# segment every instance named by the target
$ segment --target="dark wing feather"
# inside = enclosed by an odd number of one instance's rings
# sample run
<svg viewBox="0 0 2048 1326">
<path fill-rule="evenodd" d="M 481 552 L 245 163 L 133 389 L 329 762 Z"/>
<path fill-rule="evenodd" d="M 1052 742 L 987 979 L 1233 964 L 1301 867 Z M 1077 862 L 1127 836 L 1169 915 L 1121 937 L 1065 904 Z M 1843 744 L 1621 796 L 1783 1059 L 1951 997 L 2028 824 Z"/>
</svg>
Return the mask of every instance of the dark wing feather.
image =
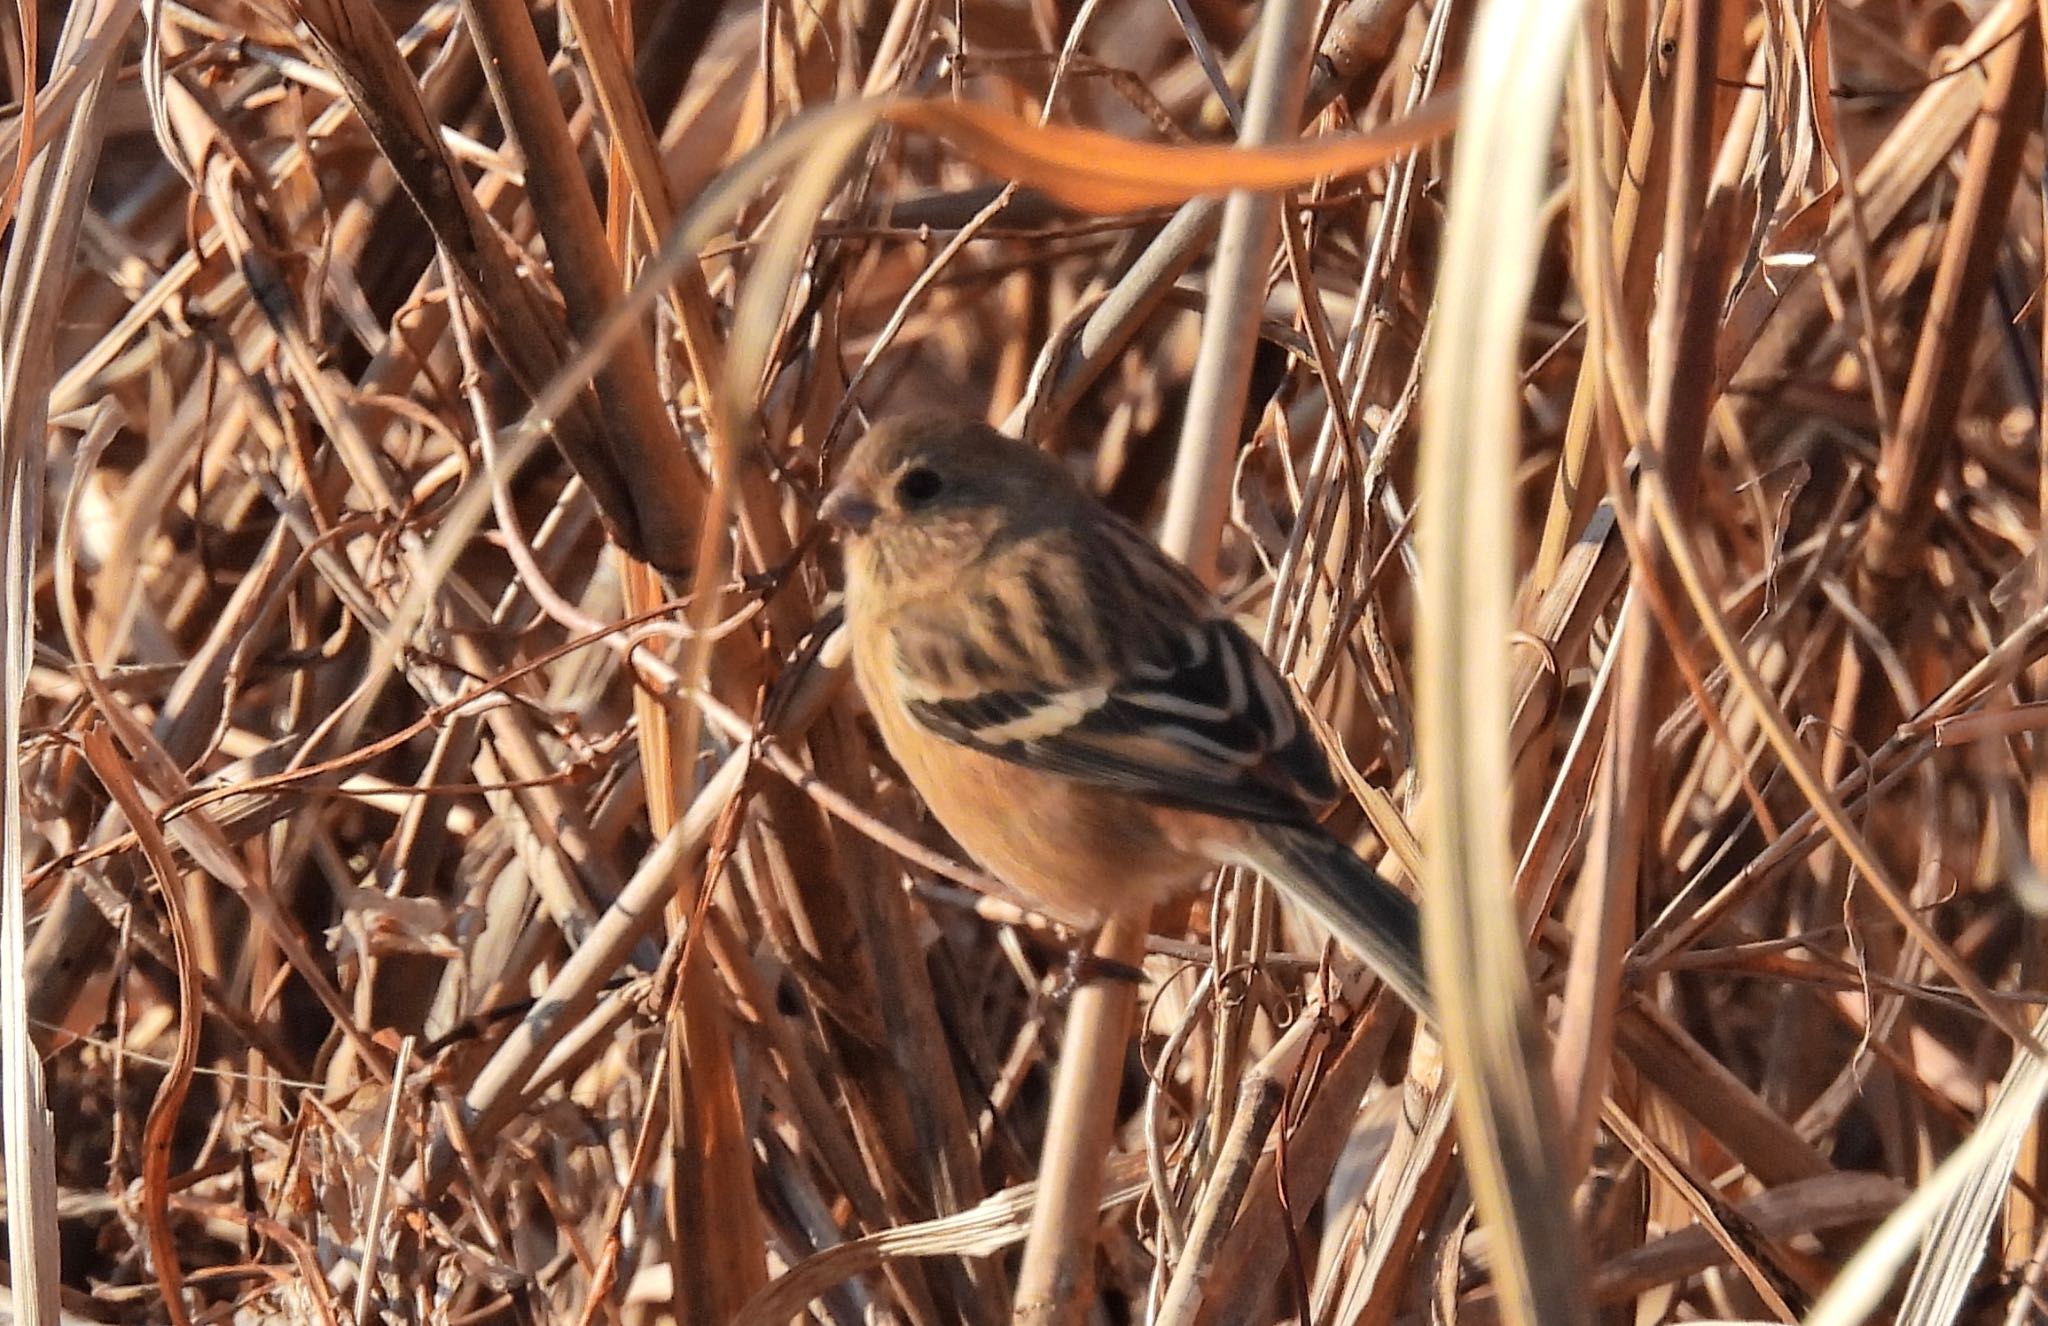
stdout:
<svg viewBox="0 0 2048 1326">
<path fill-rule="evenodd" d="M 925 684 L 906 684 L 910 714 L 939 736 L 1018 764 L 1064 775 L 1166 806 L 1258 820 L 1304 822 L 1336 795 L 1328 763 L 1281 676 L 1252 639 L 1211 605 L 1198 587 L 1148 543 L 1144 549 L 1157 594 L 1081 595 L 1082 601 L 1115 604 L 1099 620 L 1081 623 L 1102 646 L 1091 651 L 1101 665 L 1086 669 L 1048 666 L 1043 656 L 998 649 L 1002 657 L 987 659 L 992 644 L 936 621 L 923 622 L 922 643 L 898 639 L 899 659 L 923 655 L 928 665 L 910 670 Z M 933 635 L 944 631 L 954 657 L 993 664 L 938 669 L 955 684 L 931 686 Z M 1012 610 L 1028 612 L 1032 603 L 1075 599 L 1030 592 L 1029 577 Z M 1003 689 L 971 684 L 976 673 L 1005 682 Z"/>
</svg>

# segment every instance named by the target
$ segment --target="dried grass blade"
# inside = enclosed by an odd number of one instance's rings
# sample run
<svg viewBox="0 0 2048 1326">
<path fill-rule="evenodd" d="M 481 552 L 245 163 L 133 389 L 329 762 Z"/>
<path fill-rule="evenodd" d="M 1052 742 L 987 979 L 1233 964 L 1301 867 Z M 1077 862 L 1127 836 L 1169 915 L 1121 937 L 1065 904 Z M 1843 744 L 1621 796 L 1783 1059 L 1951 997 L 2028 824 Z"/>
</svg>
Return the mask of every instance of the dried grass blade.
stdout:
<svg viewBox="0 0 2048 1326">
<path fill-rule="evenodd" d="M 1401 1010 L 1390 997 L 1382 997 L 1322 1068 L 1315 1093 L 1278 1121 L 1277 1136 L 1258 1156 L 1241 1209 L 1226 1212 L 1219 1245 L 1204 1263 L 1192 1261 L 1178 1270 L 1172 1296 L 1157 1318 L 1160 1326 L 1218 1326 L 1250 1319 L 1294 1271 L 1302 1214 L 1327 1187 L 1367 1091 L 1371 1089 Z M 1380 1230 L 1413 1232 L 1427 1219 L 1449 1178 L 1447 1126 L 1449 1104 L 1439 1078 L 1437 1093 L 1418 1105 L 1413 1086 L 1407 1106 L 1415 1128 L 1412 1147 L 1399 1162 L 1390 1157 L 1376 1174 L 1375 1190 L 1387 1193 L 1392 1212 Z M 1415 1252 L 1415 1244 L 1396 1235 L 1362 1259 L 1361 1278 L 1370 1279 Z M 1285 1063 L 1277 1046 L 1246 1080 L 1248 1088 Z M 1306 1321 L 1315 1304 L 1294 1303 Z M 1404 1278 L 1389 1274 L 1379 1282 L 1391 1286 Z M 1282 1291 L 1278 1301 L 1288 1303 L 1294 1296 Z"/>
<path fill-rule="evenodd" d="M 378 11 L 361 0 L 295 0 L 295 6 L 399 180 L 472 291 L 489 338 L 515 379 L 535 393 L 554 376 L 570 342 L 561 318 L 521 272 L 445 145 L 423 102 L 421 87 L 403 61 L 397 43 Z M 659 565 L 667 550 L 686 545 L 661 524 L 658 504 L 641 513 L 631 478 L 617 470 L 602 443 L 602 427 L 593 403 L 582 391 L 600 362 L 596 361 L 549 415 L 559 447 L 592 488 L 601 511 L 616 524 L 620 541 Z"/>
<path fill-rule="evenodd" d="M 1762 1237 L 1786 1241 L 1876 1221 L 1896 1210 L 1905 1192 L 1896 1181 L 1874 1174 L 1846 1171 L 1776 1186 L 1734 1205 L 1733 1209 Z M 1595 1272 L 1593 1294 L 1601 1305 L 1625 1303 L 1725 1263 L 1722 1247 L 1707 1230 L 1695 1224 L 1658 1237 L 1601 1265 Z M 1460 1319 L 1468 1326 L 1492 1326 L 1499 1318 L 1497 1297 L 1484 1290 L 1459 1301 Z"/>
<path fill-rule="evenodd" d="M 138 11 L 130 2 L 75 3 L 59 36 L 55 64 L 80 75 L 77 103 L 56 124 L 57 134 L 31 165 L 0 285 L 0 509 L 4 509 L 5 618 L 0 620 L 0 746 L 6 751 L 0 782 L 0 1127 L 4 1127 L 4 1171 L 13 1303 L 19 1320 L 33 1325 L 58 1321 L 59 1262 L 56 1157 L 52 1117 L 45 1105 L 44 1077 L 27 1021 L 24 855 L 27 841 L 21 765 L 22 711 L 33 653 L 35 560 L 40 534 L 49 386 L 67 284 L 103 132 L 107 96 L 117 71 L 109 61 L 75 65 L 89 48 L 110 57 Z"/>
<path fill-rule="evenodd" d="M 2038 13 L 2015 37 L 1989 55 L 1989 83 L 1968 150 L 1966 164 L 1894 433 L 1881 441 L 1878 508 L 1863 554 L 1866 608 L 1888 617 L 1901 609 L 1895 583 L 1917 558 L 1936 505 L 1935 477 L 1952 444 L 1955 421 L 1966 397 L 1976 339 L 1970 329 L 1983 318 L 1992 272 L 2004 239 L 2023 154 L 2039 129 L 2043 92 L 2043 53 Z"/>
<path fill-rule="evenodd" d="M 1921 1235 L 1919 1256 L 1894 1319 L 1901 1326 L 1945 1326 L 1964 1319 L 1967 1301 L 1989 1248 L 1989 1236 L 2000 1215 L 2029 1132 L 2038 1127 L 2037 1111 L 2048 1094 L 2048 1058 L 2022 1050 L 2009 1066 L 1977 1132 L 1988 1135 L 1990 1144 L 1975 1151 L 1973 1160 L 1959 1165 L 1947 1195 Z M 2048 1034 L 2048 1016 L 2035 1021 L 2037 1038 Z M 1948 1184 L 1941 1171 L 1929 1185 Z"/>
<path fill-rule="evenodd" d="M 519 7 L 464 0 L 463 5 L 499 115 L 525 162 L 527 190 L 566 311 L 569 335 L 580 339 L 622 292 L 621 276 L 553 82 L 531 16 Z M 595 396 L 606 427 L 601 441 L 610 473 L 632 477 L 627 489 L 632 528 L 646 541 L 629 549 L 655 565 L 679 566 L 678 552 L 698 538 L 697 523 L 708 518 L 703 479 L 672 423 L 656 379 L 653 349 L 645 343 L 626 343 L 609 356 L 596 375 Z M 510 310 L 485 310 L 487 325 Z"/>
<path fill-rule="evenodd" d="M 967 1211 L 872 1234 L 814 1254 L 771 1283 L 733 1319 L 731 1326 L 778 1326 L 802 1315 L 804 1307 L 834 1285 L 898 1258 L 984 1256 L 1015 1246 L 1025 1235 L 1029 1213 L 1039 1201 L 1040 1185 L 1033 1180 L 992 1195 Z M 1144 1156 L 1132 1154 L 1113 1158 L 1107 1165 L 1097 1211 L 1109 1211 L 1140 1198 L 1147 1184 Z"/>
<path fill-rule="evenodd" d="M 184 883 L 157 821 L 107 728 L 98 724 L 83 734 L 82 748 L 87 761 L 134 828 L 157 883 L 172 941 L 177 991 L 177 1038 L 171 1062 L 152 1099 L 142 1135 L 141 1214 L 167 1319 L 175 1326 L 182 1326 L 190 1320 L 184 1301 L 184 1281 L 176 1244 L 169 1225 L 171 1148 L 198 1059 L 202 998 L 190 916 L 184 901 Z"/>
<path fill-rule="evenodd" d="M 1035 125 L 986 105 L 953 101 L 896 102 L 883 112 L 890 122 L 935 134 L 992 173 L 1038 189 L 1077 209 L 1108 213 L 1179 204 L 1198 197 L 1236 190 L 1267 192 L 1305 186 L 1318 179 L 1358 173 L 1448 135 L 1459 117 L 1457 94 L 1444 92 L 1428 100 L 1408 115 L 1373 130 L 1313 141 L 1260 147 L 1174 146 L 1143 142 L 1071 125 Z"/>
<path fill-rule="evenodd" d="M 1482 1219 L 1497 1241 L 1495 1268 L 1509 1320 L 1522 1324 L 1590 1322 L 1581 1248 L 1558 1166 L 1561 1139 L 1545 1044 L 1526 973 L 1523 939 L 1509 889 L 1515 866 L 1500 808 L 1509 803 L 1510 574 L 1513 560 L 1511 482 L 1518 459 L 1520 347 L 1542 230 L 1538 218 L 1570 51 L 1583 26 L 1577 6 L 1496 0 L 1481 13 L 1468 76 L 1491 95 L 1467 109 L 1457 145 L 1444 262 L 1425 378 L 1419 521 L 1424 572 L 1418 648 L 1420 761 L 1429 785 L 1424 807 L 1425 935 L 1433 989 L 1442 1003 L 1446 1057 L 1455 1078 L 1463 1153 Z"/>
<path fill-rule="evenodd" d="M 0 1127 L 4 1127 L 4 1163 L 13 1309 L 23 1326 L 53 1326 L 59 1319 L 60 1254 L 58 1241 L 56 1151 L 52 1114 L 46 1106 L 43 1069 L 29 1029 L 24 913 L 27 903 L 23 872 L 24 827 L 19 758 L 9 755 L 0 787 L 5 803 L 0 812 L 0 996 Z M 28 475 L 13 476 L 7 520 L 4 690 L 6 750 L 19 752 L 20 708 L 28 680 L 34 537 L 24 512 L 35 509 Z"/>
<path fill-rule="evenodd" d="M 1933 929 L 1893 879 L 1864 834 L 1851 823 L 1755 667 L 1711 591 L 1691 545 L 1693 535 L 1660 487 L 1645 488 L 1643 506 L 1653 517 L 1679 579 L 1716 650 L 1728 670 L 1735 694 L 1750 706 L 1783 767 L 1846 856 L 1905 932 L 1923 947 L 1932 961 L 1993 1024 L 2020 1046 L 2038 1051 L 2038 1045 L 2005 1005 Z"/>
<path fill-rule="evenodd" d="M 1911 1287 L 1912 1316 L 1902 1310 L 1899 1320 L 1921 1326 L 1954 1321 L 1969 1276 L 1954 1278 L 1981 1254 L 1983 1222 L 1996 1215 L 1997 1197 L 2008 1178 L 2020 1143 L 2048 1095 L 2048 1058 L 2021 1044 L 1993 1102 L 1971 1134 L 1872 1235 L 1837 1275 L 1833 1284 L 1808 1314 L 1805 1326 L 1856 1326 L 1874 1314 L 1889 1290 L 1892 1275 L 1919 1244 L 1922 1258 Z M 2048 1017 L 2034 1023 L 2037 1036 L 2048 1035 Z"/>
</svg>

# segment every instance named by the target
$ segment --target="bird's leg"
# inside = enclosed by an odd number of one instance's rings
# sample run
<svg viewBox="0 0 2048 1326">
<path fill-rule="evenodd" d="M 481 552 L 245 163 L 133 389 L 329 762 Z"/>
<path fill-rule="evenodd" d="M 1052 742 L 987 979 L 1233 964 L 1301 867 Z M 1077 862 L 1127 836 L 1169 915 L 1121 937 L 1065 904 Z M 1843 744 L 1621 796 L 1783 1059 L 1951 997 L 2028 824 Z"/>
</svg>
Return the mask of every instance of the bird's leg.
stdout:
<svg viewBox="0 0 2048 1326">
<path fill-rule="evenodd" d="M 1098 981 L 1140 984 L 1145 976 L 1141 968 L 1098 952 L 1097 948 L 1102 932 L 1098 929 L 1084 937 L 1077 946 L 1054 992 L 1054 999 L 1064 1003 L 1080 986 Z"/>
</svg>

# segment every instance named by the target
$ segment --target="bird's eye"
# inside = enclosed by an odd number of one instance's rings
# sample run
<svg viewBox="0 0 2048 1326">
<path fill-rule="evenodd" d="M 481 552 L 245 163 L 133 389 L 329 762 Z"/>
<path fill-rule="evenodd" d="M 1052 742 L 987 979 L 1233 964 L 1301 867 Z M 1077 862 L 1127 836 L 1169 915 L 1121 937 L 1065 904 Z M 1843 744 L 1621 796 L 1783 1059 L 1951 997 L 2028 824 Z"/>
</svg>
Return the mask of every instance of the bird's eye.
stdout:
<svg viewBox="0 0 2048 1326">
<path fill-rule="evenodd" d="M 939 474 L 930 468 L 920 466 L 909 469 L 897 480 L 896 491 L 900 502 L 906 507 L 913 507 L 924 504 L 937 496 L 943 487 L 943 482 Z"/>
</svg>

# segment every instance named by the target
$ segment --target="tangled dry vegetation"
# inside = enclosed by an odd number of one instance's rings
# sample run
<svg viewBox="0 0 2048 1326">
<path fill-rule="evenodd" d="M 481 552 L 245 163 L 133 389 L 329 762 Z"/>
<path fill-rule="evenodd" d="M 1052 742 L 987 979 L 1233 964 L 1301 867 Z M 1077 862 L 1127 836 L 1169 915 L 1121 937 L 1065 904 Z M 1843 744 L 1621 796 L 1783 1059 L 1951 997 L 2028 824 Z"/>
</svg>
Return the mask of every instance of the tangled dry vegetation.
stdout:
<svg viewBox="0 0 2048 1326">
<path fill-rule="evenodd" d="M 2043 55 L 2035 0 L 1173 3 L 1168 0 L 718 3 L 82 0 L 7 16 L 13 223 L 0 302 L 13 597 L 21 822 L 9 840 L 28 949 L 7 983 L 8 1205 L 12 1303 L 96 1321 L 861 1322 L 1132 1321 L 1857 1320 L 1880 1295 L 1899 1321 L 2027 1321 L 2048 1254 L 2035 1028 L 2048 829 L 2043 679 Z M 1215 574 L 1315 703 L 1357 795 L 1338 821 L 1397 880 L 1426 883 L 1446 1022 L 1436 1035 L 1367 993 L 1351 960 L 1244 882 L 1155 919 L 1132 1034 L 1101 987 L 1061 991 L 1073 937 L 976 885 L 866 727 L 830 630 L 835 558 L 811 539 L 820 484 L 864 416 L 938 402 L 1013 420 Z M 1342 163 L 1272 157 L 1264 203 L 1186 197 L 1250 167 L 1116 148 L 1349 136 L 1406 124 Z M 1913 1193 L 1927 1204 L 1885 1262 L 1842 1269 Z M 54 1130 L 23 1111 L 38 1057 Z"/>
</svg>

